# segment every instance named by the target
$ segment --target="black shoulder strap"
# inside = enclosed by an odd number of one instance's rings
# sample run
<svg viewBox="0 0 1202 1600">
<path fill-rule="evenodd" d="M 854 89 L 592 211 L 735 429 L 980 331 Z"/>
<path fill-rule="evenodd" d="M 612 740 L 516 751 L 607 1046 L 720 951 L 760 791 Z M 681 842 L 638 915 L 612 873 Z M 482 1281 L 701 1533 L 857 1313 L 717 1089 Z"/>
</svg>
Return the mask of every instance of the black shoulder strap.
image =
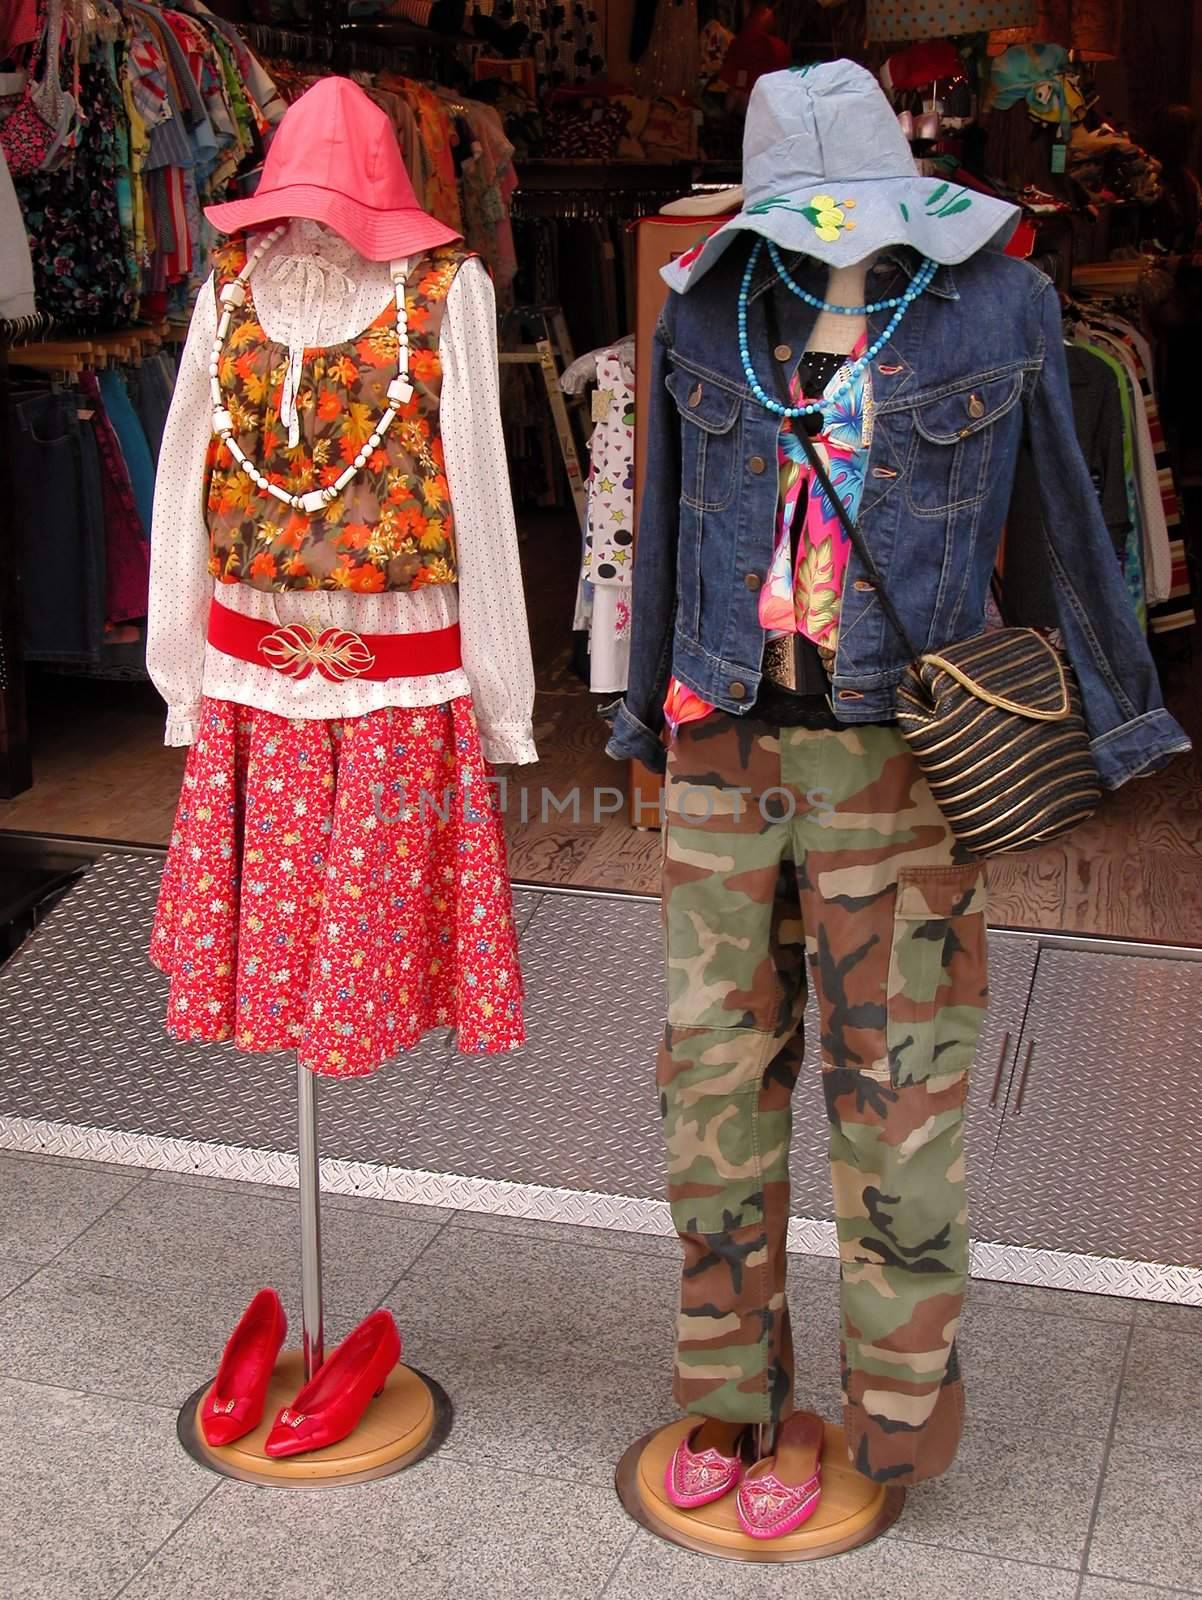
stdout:
<svg viewBox="0 0 1202 1600">
<path fill-rule="evenodd" d="M 833 486 L 821 458 L 804 426 L 795 427 L 795 436 L 801 444 L 812 470 L 837 514 L 848 539 L 872 581 L 886 617 L 903 644 L 911 660 L 918 660 L 919 654 L 885 590 L 882 578 L 873 558 Z M 775 350 L 780 343 L 774 285 L 763 294 L 769 348 Z M 781 404 L 790 404 L 787 386 L 782 380 L 778 364 L 773 360 L 772 368 Z"/>
</svg>

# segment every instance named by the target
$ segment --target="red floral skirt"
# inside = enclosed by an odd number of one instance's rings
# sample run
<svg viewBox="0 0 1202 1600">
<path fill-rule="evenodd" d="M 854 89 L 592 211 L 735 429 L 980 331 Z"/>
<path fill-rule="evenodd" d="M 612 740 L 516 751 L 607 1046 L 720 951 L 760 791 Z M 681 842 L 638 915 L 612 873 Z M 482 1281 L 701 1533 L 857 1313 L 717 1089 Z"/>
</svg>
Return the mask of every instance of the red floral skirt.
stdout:
<svg viewBox="0 0 1202 1600">
<path fill-rule="evenodd" d="M 468 698 L 432 707 L 385 709 L 347 720 L 296 720 L 218 700 L 203 701 L 200 735 L 190 751 L 152 932 L 150 958 L 170 979 L 166 1030 L 178 1040 L 234 1041 L 247 1052 L 293 1049 L 310 1069 L 328 1075 L 364 1075 L 415 1045 L 428 1028 L 454 1027 L 461 1052 L 504 1052 L 523 1044 L 522 988 L 501 818 Z"/>
</svg>

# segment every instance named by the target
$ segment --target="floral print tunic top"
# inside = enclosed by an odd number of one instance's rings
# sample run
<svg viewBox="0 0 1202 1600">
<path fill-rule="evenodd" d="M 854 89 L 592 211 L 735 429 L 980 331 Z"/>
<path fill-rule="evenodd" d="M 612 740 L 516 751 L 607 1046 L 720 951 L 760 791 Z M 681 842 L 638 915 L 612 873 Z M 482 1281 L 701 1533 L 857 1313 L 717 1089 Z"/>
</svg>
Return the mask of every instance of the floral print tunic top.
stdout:
<svg viewBox="0 0 1202 1600">
<path fill-rule="evenodd" d="M 451 284 L 471 252 L 446 244 L 410 261 L 406 297 L 411 396 L 352 484 L 317 514 L 300 513 L 255 486 L 216 435 L 208 448 L 206 499 L 211 575 L 225 585 L 239 583 L 265 590 L 343 590 L 370 594 L 457 581 L 452 504 L 439 425 L 442 374 L 439 350 L 442 321 Z M 289 368 L 289 349 L 270 340 L 260 322 L 249 282 L 244 304 L 235 309 L 218 368 L 223 394 L 239 445 L 273 483 L 293 493 L 331 486 L 367 445 L 386 408 L 388 384 L 397 375 L 399 358 L 395 308 L 388 304 L 356 340 L 303 351 L 292 435 L 278 421 Z M 215 284 L 233 283 L 246 261 L 245 241 L 235 237 L 215 255 Z"/>
</svg>

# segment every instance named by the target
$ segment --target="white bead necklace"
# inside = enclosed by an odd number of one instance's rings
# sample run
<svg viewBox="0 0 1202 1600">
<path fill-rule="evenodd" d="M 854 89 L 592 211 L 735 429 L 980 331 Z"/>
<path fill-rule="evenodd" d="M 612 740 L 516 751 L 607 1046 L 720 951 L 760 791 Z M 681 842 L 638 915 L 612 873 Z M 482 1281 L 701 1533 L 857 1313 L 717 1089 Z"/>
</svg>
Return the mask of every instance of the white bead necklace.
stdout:
<svg viewBox="0 0 1202 1600">
<path fill-rule="evenodd" d="M 219 297 L 222 310 L 209 363 L 210 386 L 213 405 L 212 430 L 224 443 L 237 464 L 259 489 L 307 516 L 318 513 L 342 494 L 380 446 L 399 409 L 408 403 L 414 392 L 409 379 L 409 345 L 407 328 L 405 262 L 396 260 L 389 264 L 395 299 L 395 319 L 398 342 L 398 375 L 388 386 L 386 408 L 360 452 L 332 485 L 297 495 L 271 482 L 245 454 L 234 436 L 233 417 L 224 402 L 219 375 L 220 362 L 233 311 L 246 303 L 246 285 L 264 255 L 286 232 L 287 224 L 281 224 L 263 237 L 255 247 L 235 280 L 221 288 Z"/>
</svg>

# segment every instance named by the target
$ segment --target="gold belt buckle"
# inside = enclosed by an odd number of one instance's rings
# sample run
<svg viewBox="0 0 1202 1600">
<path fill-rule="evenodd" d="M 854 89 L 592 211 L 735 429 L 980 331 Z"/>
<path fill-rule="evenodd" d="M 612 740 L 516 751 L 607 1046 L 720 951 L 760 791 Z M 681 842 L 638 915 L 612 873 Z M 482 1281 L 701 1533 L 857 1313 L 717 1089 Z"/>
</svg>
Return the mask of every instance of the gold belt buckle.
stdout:
<svg viewBox="0 0 1202 1600">
<path fill-rule="evenodd" d="M 279 627 L 259 641 L 258 649 L 272 668 L 290 677 L 302 679 L 315 669 L 323 676 L 336 682 L 359 676 L 374 665 L 375 657 L 361 636 L 348 630 L 330 627 L 320 630 L 308 624 L 293 624 Z"/>
</svg>

